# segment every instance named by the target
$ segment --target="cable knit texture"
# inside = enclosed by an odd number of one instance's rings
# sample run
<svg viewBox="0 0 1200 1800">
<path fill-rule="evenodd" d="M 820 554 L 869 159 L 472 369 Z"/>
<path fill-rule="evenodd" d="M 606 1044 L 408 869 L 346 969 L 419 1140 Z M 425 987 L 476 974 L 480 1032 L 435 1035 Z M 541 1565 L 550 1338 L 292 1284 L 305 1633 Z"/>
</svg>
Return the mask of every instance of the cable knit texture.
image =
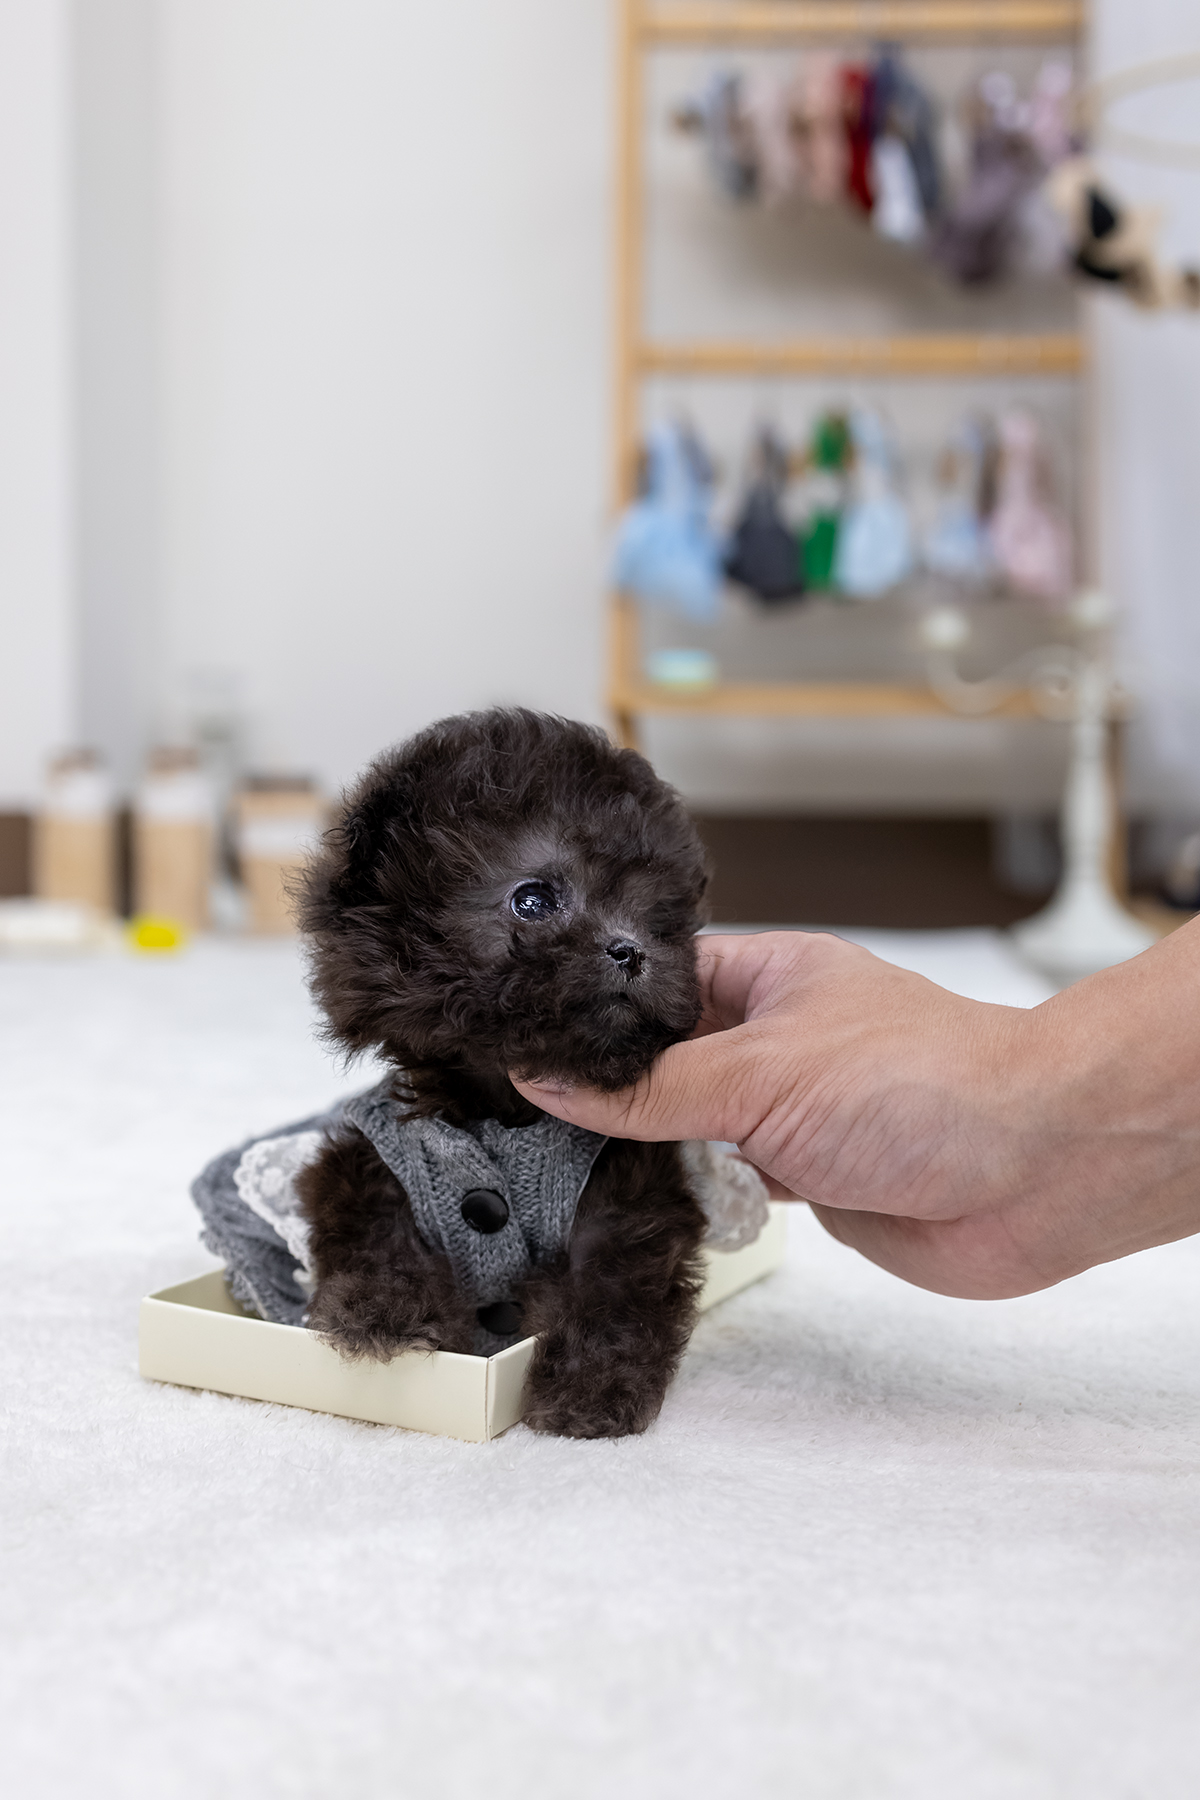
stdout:
<svg viewBox="0 0 1200 1800">
<path fill-rule="evenodd" d="M 581 1192 L 606 1138 L 547 1116 L 531 1126 L 509 1130 L 488 1119 L 458 1129 L 439 1120 L 407 1120 L 391 1094 L 391 1077 L 325 1113 L 280 1129 L 214 1159 L 194 1182 L 191 1193 L 204 1221 L 202 1242 L 226 1262 L 228 1283 L 239 1300 L 266 1319 L 290 1325 L 303 1325 L 314 1275 L 308 1248 L 308 1224 L 299 1209 L 294 1177 L 319 1156 L 326 1132 L 347 1121 L 362 1131 L 407 1192 L 421 1238 L 450 1259 L 457 1283 L 476 1307 L 511 1298 L 535 1267 L 566 1245 Z M 465 1194 L 480 1187 L 500 1193 L 509 1208 L 509 1219 L 499 1230 L 484 1234 L 467 1225 L 460 1211 Z M 512 1341 L 487 1334 L 488 1350 Z"/>
<path fill-rule="evenodd" d="M 436 1119 L 402 1120 L 386 1082 L 349 1103 L 345 1116 L 363 1132 L 407 1192 L 421 1238 L 450 1259 L 458 1286 L 479 1306 L 510 1298 L 534 1268 L 566 1245 L 582 1189 L 607 1138 L 547 1116 L 530 1126 L 508 1129 L 493 1120 L 475 1121 L 460 1129 Z M 497 1231 L 483 1234 L 466 1223 L 460 1210 L 463 1197 L 474 1188 L 498 1191 L 509 1207 L 509 1221 Z"/>
<path fill-rule="evenodd" d="M 406 1191 L 421 1238 L 449 1258 L 459 1287 L 477 1307 L 513 1298 L 522 1280 L 567 1244 L 580 1196 L 606 1138 L 546 1115 L 532 1126 L 509 1129 L 490 1119 L 455 1128 L 441 1120 L 405 1119 L 387 1080 L 317 1116 L 281 1129 L 214 1158 L 192 1185 L 192 1196 L 203 1218 L 202 1242 L 225 1262 L 230 1289 L 247 1308 L 274 1322 L 302 1326 L 313 1286 L 308 1223 L 301 1211 L 294 1178 L 319 1156 L 327 1130 L 347 1121 L 361 1130 Z M 710 1224 L 706 1241 L 714 1250 L 731 1251 L 755 1240 L 767 1219 L 766 1189 L 753 1169 L 708 1143 L 682 1145 L 689 1180 Z M 499 1230 L 483 1234 L 466 1223 L 461 1212 L 463 1197 L 475 1188 L 499 1192 L 509 1208 L 509 1219 Z M 516 1338 L 481 1332 L 478 1350 L 488 1355 Z"/>
</svg>

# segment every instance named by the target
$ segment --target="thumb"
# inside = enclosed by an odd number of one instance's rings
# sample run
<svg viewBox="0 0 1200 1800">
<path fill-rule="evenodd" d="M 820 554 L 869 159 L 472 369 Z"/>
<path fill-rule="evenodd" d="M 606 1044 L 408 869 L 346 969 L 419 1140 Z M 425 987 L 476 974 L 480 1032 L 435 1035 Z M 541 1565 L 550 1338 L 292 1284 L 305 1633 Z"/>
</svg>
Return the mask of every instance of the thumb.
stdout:
<svg viewBox="0 0 1200 1800">
<path fill-rule="evenodd" d="M 561 1083 L 528 1081 L 511 1074 L 514 1086 L 537 1107 L 566 1121 L 608 1135 L 647 1141 L 668 1141 L 693 1138 L 739 1141 L 751 1134 L 761 1115 L 754 1107 L 755 1030 L 750 1026 L 742 1026 L 675 1045 L 664 1051 L 633 1086 L 612 1094 Z"/>
</svg>

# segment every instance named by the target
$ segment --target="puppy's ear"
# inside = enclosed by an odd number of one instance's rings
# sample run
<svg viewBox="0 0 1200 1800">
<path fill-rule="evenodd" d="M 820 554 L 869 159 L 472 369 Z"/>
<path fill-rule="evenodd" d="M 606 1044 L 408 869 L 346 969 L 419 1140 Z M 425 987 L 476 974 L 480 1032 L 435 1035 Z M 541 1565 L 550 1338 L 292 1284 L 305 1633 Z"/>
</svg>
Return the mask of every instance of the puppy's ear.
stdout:
<svg viewBox="0 0 1200 1800">
<path fill-rule="evenodd" d="M 389 823 L 394 812 L 395 796 L 376 790 L 350 807 L 329 834 L 330 846 L 339 857 L 339 865 L 331 872 L 329 884 L 330 897 L 339 908 L 368 904 L 378 898 L 378 864 L 387 840 Z"/>
<path fill-rule="evenodd" d="M 309 874 L 308 894 L 326 916 L 321 923 L 332 923 L 350 907 L 369 905 L 380 897 L 380 860 L 385 854 L 396 815 L 396 795 L 385 788 L 376 788 L 347 807 L 337 823 L 327 830 L 323 853 Z"/>
</svg>

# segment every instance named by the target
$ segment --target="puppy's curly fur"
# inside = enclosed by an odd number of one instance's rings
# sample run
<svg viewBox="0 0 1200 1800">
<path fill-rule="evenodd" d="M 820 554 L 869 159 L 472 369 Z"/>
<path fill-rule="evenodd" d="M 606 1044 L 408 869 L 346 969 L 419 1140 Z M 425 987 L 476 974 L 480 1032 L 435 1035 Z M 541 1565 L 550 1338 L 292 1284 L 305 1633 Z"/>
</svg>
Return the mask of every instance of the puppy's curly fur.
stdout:
<svg viewBox="0 0 1200 1800">
<path fill-rule="evenodd" d="M 540 1117 L 511 1084 L 508 1072 L 584 1082 L 613 1092 L 641 1077 L 661 1050 L 691 1033 L 700 1011 L 693 947 L 707 881 L 703 849 L 678 797 L 634 751 L 616 749 L 598 729 L 520 709 L 498 709 L 444 720 L 376 760 L 356 787 L 303 884 L 299 912 L 312 949 L 311 982 L 333 1039 L 348 1052 L 377 1051 L 395 1068 L 395 1093 L 410 1115 L 524 1126 Z M 525 1331 L 538 1335 L 527 1391 L 526 1421 L 536 1429 L 584 1438 L 641 1432 L 656 1417 L 693 1325 L 704 1219 L 688 1183 L 677 1145 L 609 1141 L 592 1169 L 565 1252 L 535 1270 L 519 1297 Z M 309 1323 L 347 1355 L 387 1359 L 407 1347 L 470 1349 L 474 1319 L 445 1258 L 422 1242 L 403 1187 L 359 1131 L 344 1125 L 301 1180 L 317 1277 Z"/>
</svg>

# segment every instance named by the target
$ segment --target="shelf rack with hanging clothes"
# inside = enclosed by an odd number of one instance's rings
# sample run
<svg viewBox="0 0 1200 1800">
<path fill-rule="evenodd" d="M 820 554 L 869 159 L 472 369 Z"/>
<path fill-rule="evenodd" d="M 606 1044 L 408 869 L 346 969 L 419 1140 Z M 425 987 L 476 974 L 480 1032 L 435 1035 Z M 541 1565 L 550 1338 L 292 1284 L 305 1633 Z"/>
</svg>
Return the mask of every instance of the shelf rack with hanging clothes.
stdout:
<svg viewBox="0 0 1200 1800">
<path fill-rule="evenodd" d="M 641 389 L 654 377 L 821 376 L 892 379 L 1075 376 L 1085 367 L 1084 345 L 1079 333 L 1019 334 L 922 333 L 902 336 L 809 336 L 770 341 L 723 339 L 665 341 L 648 338 L 644 329 L 645 185 L 645 58 L 661 49 L 889 40 L 903 45 L 990 42 L 1075 44 L 1086 27 L 1086 0 L 777 0 L 773 3 L 656 5 L 653 0 L 619 0 L 615 394 L 615 501 L 622 508 L 636 493 L 641 434 Z M 740 681 L 689 693 L 651 682 L 643 671 L 639 609 L 631 596 L 615 593 L 610 608 L 608 703 L 619 743 L 637 746 L 639 719 L 648 715 L 835 718 L 959 716 L 925 684 L 874 681 Z M 990 717 L 1034 717 L 1031 698 L 1021 691 Z"/>
</svg>

